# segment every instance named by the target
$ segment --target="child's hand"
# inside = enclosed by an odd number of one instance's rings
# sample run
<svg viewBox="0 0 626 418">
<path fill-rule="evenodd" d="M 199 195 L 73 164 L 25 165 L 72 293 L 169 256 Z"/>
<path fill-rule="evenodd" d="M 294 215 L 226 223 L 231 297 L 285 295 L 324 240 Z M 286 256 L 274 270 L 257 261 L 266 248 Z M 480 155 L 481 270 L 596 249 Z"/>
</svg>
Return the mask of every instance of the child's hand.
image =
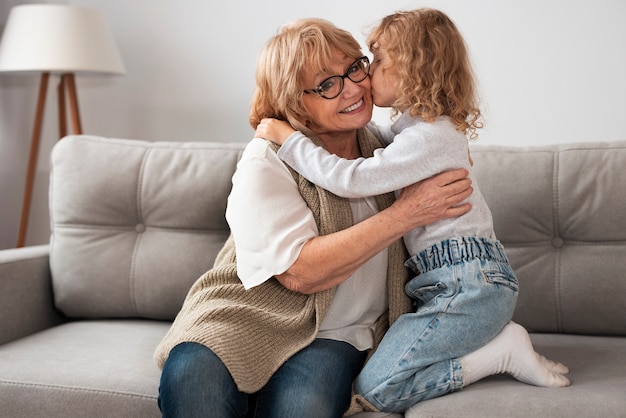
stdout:
<svg viewBox="0 0 626 418">
<path fill-rule="evenodd" d="M 292 135 L 295 131 L 287 122 L 272 118 L 264 118 L 258 125 L 255 132 L 255 137 L 267 139 L 277 144 L 282 145 L 290 135 Z"/>
</svg>

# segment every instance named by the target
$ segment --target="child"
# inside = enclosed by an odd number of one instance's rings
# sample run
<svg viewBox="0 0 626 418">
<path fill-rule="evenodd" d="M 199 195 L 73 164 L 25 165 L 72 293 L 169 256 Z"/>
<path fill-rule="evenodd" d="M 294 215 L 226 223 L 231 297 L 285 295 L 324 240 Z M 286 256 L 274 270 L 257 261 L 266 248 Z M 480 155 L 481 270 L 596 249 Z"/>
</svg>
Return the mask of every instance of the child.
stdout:
<svg viewBox="0 0 626 418">
<path fill-rule="evenodd" d="M 407 294 L 416 301 L 417 311 L 403 315 L 391 327 L 355 382 L 355 390 L 380 411 L 405 412 L 412 404 L 460 389 L 490 374 L 509 373 L 524 382 L 540 386 L 568 386 L 567 367 L 535 354 L 525 329 L 511 321 L 518 293 L 518 283 L 502 247 L 494 233 L 491 213 L 473 178 L 472 210 L 462 217 L 439 222 L 410 232 L 403 238 L 411 256 L 406 263 L 417 275 L 405 285 Z M 468 142 L 482 126 L 476 96 L 474 80 L 465 43 L 454 23 L 442 12 L 430 9 L 396 13 L 386 17 L 368 38 L 368 45 L 374 56 L 371 71 L 372 95 L 377 106 L 390 107 L 401 116 L 389 127 L 382 128 L 370 123 L 369 127 L 388 147 L 377 150 L 372 158 L 342 159 L 316 146 L 306 137 L 283 122 L 269 121 L 256 133 L 277 143 L 284 142 L 278 153 L 279 157 L 314 183 L 342 197 L 370 196 L 396 190 L 446 170 L 463 167 L 471 171 Z"/>
</svg>

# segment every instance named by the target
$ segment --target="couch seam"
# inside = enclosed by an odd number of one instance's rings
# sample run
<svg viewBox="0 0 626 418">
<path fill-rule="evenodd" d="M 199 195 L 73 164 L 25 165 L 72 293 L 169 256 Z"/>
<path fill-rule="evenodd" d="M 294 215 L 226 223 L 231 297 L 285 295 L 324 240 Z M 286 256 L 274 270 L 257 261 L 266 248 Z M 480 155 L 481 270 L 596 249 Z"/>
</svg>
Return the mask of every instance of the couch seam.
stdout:
<svg viewBox="0 0 626 418">
<path fill-rule="evenodd" d="M 136 234 L 136 241 L 133 250 L 129 279 L 129 289 L 131 305 L 133 312 L 138 313 L 135 287 L 137 254 L 143 235 L 142 231 Z M 137 187 L 136 191 L 137 195 L 137 219 L 140 224 L 144 224 L 144 221 L 142 207 L 142 197 L 143 181 L 145 173 L 145 167 L 152 150 L 150 148 L 146 148 L 142 161 L 139 168 L 137 179 Z"/>
<path fill-rule="evenodd" d="M 149 141 L 145 140 L 116 137 L 109 137 L 85 134 L 71 134 L 66 137 L 68 138 L 81 141 L 89 141 L 99 143 L 114 143 L 118 146 L 147 149 L 170 149 L 174 148 L 181 149 L 199 150 L 237 151 L 242 152 L 245 147 L 245 142 L 222 143 L 218 143 L 207 141 L 188 141 L 194 146 L 180 148 L 180 144 L 185 141 L 175 140 Z M 242 148 L 238 148 L 240 145 Z"/>
<path fill-rule="evenodd" d="M 0 384 L 4 384 L 12 386 L 25 387 L 35 387 L 55 389 L 70 391 L 80 392 L 109 394 L 122 396 L 135 398 L 152 399 L 156 399 L 156 396 L 144 395 L 133 393 L 116 391 L 110 390 L 94 389 L 66 386 L 46 384 L 36 383 L 30 383 L 18 382 L 6 380 L 0 380 Z"/>
<path fill-rule="evenodd" d="M 560 159 L 560 152 L 554 152 L 553 162 L 554 166 L 553 171 L 553 224 L 554 224 L 553 239 L 560 237 L 560 219 L 559 215 L 560 211 L 560 194 L 559 181 Z M 555 252 L 555 262 L 554 267 L 555 271 L 554 275 L 555 279 L 554 287 L 555 297 L 554 301 L 555 305 L 557 328 L 559 332 L 563 331 L 561 305 L 561 249 L 552 247 Z"/>
<path fill-rule="evenodd" d="M 58 223 L 55 227 L 63 229 L 94 229 L 116 231 L 128 231 L 130 232 L 135 231 L 136 226 L 130 225 L 112 225 L 90 224 L 82 223 L 78 224 L 68 223 Z M 228 231 L 227 229 L 216 229 L 191 227 L 187 228 L 154 226 L 150 226 L 150 230 L 176 231 L 185 232 L 209 233 L 216 232 L 216 233 Z"/>
</svg>

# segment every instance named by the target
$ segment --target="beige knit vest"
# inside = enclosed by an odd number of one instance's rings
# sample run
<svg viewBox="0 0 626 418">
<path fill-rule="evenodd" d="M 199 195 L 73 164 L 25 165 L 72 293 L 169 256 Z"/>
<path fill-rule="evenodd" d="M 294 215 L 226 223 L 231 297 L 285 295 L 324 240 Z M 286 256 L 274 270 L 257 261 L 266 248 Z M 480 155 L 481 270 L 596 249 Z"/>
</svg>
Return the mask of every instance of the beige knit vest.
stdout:
<svg viewBox="0 0 626 418">
<path fill-rule="evenodd" d="M 231 235 L 218 255 L 213 268 L 198 279 L 189 291 L 182 308 L 168 332 L 157 348 L 154 356 L 158 365 L 162 368 L 172 348 L 181 342 L 196 342 L 207 346 L 225 363 L 240 391 L 252 393 L 262 388 L 278 368 L 289 358 L 312 342 L 317 333 L 334 293 L 334 288 L 312 295 L 306 295 L 290 291 L 273 278 L 246 291 L 237 275 L 234 242 Z M 352 216 L 348 201 L 314 185 L 293 171 L 301 194 L 312 212 L 321 235 L 329 234 L 352 226 Z M 400 239 L 390 247 L 388 269 L 389 317 L 392 321 L 410 308 L 410 302 L 403 291 L 407 276 L 403 264 L 406 254 Z M 374 149 L 381 146 L 368 130 L 363 129 L 358 132 L 359 144 L 363 156 L 371 156 Z M 393 193 L 376 197 L 380 210 L 388 207 L 393 201 Z M 378 320 L 376 338 L 377 342 L 389 325 L 386 317 Z"/>
</svg>

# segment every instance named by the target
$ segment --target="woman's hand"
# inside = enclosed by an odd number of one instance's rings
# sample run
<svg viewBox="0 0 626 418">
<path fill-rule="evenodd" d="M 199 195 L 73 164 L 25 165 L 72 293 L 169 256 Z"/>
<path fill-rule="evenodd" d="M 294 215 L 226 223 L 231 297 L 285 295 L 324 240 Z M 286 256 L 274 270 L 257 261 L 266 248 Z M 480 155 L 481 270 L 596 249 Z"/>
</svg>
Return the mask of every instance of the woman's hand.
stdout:
<svg viewBox="0 0 626 418">
<path fill-rule="evenodd" d="M 460 204 L 470 196 L 473 191 L 467 170 L 463 169 L 458 169 L 445 172 L 404 188 L 396 201 L 391 207 L 393 216 L 397 221 L 408 223 L 407 231 L 413 228 L 427 225 L 440 220 L 460 216 L 468 212 L 472 208 L 469 203 Z"/>
<path fill-rule="evenodd" d="M 287 122 L 272 118 L 264 118 L 257 126 L 255 133 L 255 137 L 267 139 L 281 146 L 295 131 Z"/>
</svg>

